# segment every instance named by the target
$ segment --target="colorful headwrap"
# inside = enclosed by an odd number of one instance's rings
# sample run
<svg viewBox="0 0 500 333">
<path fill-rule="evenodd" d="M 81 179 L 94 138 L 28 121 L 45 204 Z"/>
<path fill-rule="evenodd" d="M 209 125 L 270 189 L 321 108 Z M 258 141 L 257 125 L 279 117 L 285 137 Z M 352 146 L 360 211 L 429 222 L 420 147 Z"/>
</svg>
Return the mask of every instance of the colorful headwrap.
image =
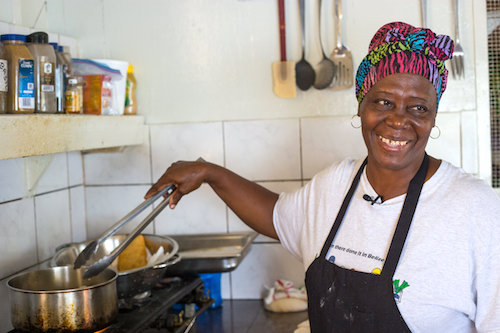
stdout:
<svg viewBox="0 0 500 333">
<path fill-rule="evenodd" d="M 445 60 L 451 59 L 454 49 L 453 39 L 446 35 L 436 35 L 430 29 L 418 28 L 402 22 L 394 22 L 382 26 L 373 37 L 369 46 L 369 53 L 362 61 L 358 68 L 355 81 L 356 87 L 356 96 L 359 104 L 376 82 L 389 75 L 397 73 L 409 73 L 418 74 L 428 79 L 434 85 L 436 92 L 438 105 L 442 94 L 446 90 L 448 72 L 444 64 Z"/>
</svg>

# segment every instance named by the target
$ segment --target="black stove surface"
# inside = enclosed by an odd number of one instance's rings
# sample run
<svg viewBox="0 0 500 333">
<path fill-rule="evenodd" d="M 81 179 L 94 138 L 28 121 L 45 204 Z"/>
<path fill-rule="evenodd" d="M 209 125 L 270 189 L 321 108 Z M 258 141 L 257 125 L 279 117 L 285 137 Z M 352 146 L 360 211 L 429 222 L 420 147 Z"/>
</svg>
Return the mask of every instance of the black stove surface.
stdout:
<svg viewBox="0 0 500 333">
<path fill-rule="evenodd" d="M 116 321 L 103 332 L 109 333 L 122 332 L 183 332 L 182 328 L 187 326 L 188 322 L 179 319 L 179 311 L 172 310 L 172 307 L 177 304 L 197 304 L 199 308 L 198 314 L 205 310 L 213 301 L 206 298 L 204 294 L 203 282 L 199 276 L 192 277 L 174 278 L 165 278 L 151 291 L 151 295 L 143 298 L 129 300 L 120 302 L 120 310 Z"/>
</svg>

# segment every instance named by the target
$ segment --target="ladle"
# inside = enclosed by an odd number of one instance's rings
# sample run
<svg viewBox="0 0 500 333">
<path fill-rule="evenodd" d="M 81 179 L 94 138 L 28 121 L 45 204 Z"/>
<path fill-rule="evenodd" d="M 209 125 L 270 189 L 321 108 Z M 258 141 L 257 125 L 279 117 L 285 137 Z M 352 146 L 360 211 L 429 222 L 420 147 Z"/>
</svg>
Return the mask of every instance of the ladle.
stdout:
<svg viewBox="0 0 500 333">
<path fill-rule="evenodd" d="M 315 72 L 315 76 L 314 87 L 317 89 L 324 89 L 328 87 L 332 82 L 336 70 L 336 66 L 325 54 L 322 43 L 321 36 L 321 14 L 322 0 L 319 0 L 319 13 L 318 17 L 319 29 L 319 40 L 321 48 L 322 55 L 322 59 L 314 68 Z"/>
<path fill-rule="evenodd" d="M 299 7 L 301 23 L 302 33 L 302 56 L 300 61 L 296 63 L 295 67 L 296 77 L 296 83 L 300 90 L 307 90 L 314 84 L 315 80 L 315 72 L 313 68 L 310 64 L 305 58 L 305 15 L 304 11 L 305 7 L 304 4 L 304 0 L 299 0 Z"/>
</svg>

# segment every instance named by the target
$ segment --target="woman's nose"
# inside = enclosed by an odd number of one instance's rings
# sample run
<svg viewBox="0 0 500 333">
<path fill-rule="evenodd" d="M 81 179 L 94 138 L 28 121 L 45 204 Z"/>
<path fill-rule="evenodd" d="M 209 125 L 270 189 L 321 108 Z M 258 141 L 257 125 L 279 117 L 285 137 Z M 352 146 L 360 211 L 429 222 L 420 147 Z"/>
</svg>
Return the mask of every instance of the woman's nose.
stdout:
<svg viewBox="0 0 500 333">
<path fill-rule="evenodd" d="M 387 122 L 389 126 L 396 128 L 403 128 L 408 125 L 408 120 L 406 112 L 402 108 L 398 108 L 392 111 L 385 121 Z"/>
</svg>

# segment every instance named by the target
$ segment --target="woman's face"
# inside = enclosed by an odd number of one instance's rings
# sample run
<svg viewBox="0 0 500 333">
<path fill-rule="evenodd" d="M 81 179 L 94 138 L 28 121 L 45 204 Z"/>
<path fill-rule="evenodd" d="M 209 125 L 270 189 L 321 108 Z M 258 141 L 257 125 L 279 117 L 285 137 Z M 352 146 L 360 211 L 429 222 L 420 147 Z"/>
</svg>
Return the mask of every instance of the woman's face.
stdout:
<svg viewBox="0 0 500 333">
<path fill-rule="evenodd" d="M 374 163 L 379 167 L 392 170 L 400 170 L 409 167 L 410 172 L 419 167 L 425 152 L 425 148 L 432 128 L 435 123 L 437 100 L 435 89 L 429 80 L 419 75 L 404 73 L 390 75 L 380 80 L 372 87 L 359 106 L 358 114 L 361 118 L 363 137 L 368 150 L 369 163 Z"/>
</svg>

